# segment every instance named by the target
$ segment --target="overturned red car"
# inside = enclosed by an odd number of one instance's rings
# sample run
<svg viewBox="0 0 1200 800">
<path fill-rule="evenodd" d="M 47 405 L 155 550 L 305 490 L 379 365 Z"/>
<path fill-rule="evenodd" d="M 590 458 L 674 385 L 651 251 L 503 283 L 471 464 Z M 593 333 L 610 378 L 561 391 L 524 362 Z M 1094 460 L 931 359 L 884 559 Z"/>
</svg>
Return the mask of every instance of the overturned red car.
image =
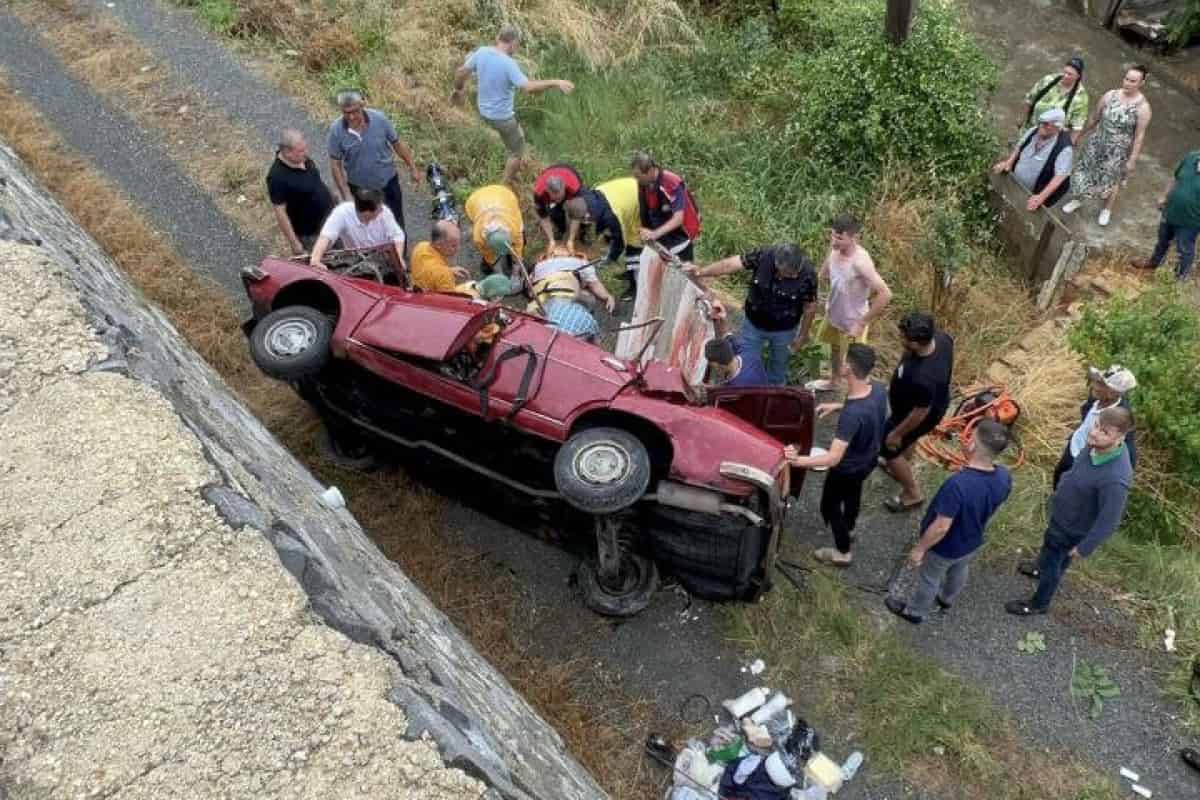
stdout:
<svg viewBox="0 0 1200 800">
<path fill-rule="evenodd" d="M 587 606 L 603 614 L 626 617 L 645 608 L 657 586 L 659 569 L 674 575 L 687 590 L 711 599 L 754 599 L 769 587 L 784 514 L 803 476 L 785 465 L 783 443 L 797 443 L 806 453 L 812 440 L 812 394 L 795 388 L 703 389 L 687 386 L 678 369 L 650 359 L 617 360 L 606 350 L 563 334 L 536 316 L 459 295 L 413 291 L 383 282 L 385 251 L 330 253 L 322 270 L 296 259 L 269 258 L 242 273 L 254 316 L 245 325 L 255 363 L 267 374 L 290 383 L 321 415 L 334 440 L 427 453 L 479 474 L 504 491 L 540 503 L 569 506 L 577 533 L 595 536 L 595 555 L 583 562 L 577 576 Z"/>
</svg>

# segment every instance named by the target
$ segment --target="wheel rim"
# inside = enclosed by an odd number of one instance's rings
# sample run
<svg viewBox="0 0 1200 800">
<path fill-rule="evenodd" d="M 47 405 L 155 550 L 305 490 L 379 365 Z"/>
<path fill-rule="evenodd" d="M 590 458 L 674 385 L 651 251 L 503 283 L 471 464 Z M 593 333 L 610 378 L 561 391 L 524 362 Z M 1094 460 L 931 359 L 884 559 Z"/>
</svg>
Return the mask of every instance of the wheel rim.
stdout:
<svg viewBox="0 0 1200 800">
<path fill-rule="evenodd" d="M 573 465 L 576 474 L 587 483 L 601 486 L 612 485 L 620 482 L 629 474 L 632 462 L 629 453 L 623 448 L 611 442 L 601 442 L 584 447 L 575 457 Z"/>
<path fill-rule="evenodd" d="M 312 322 L 299 318 L 291 318 L 276 322 L 268 330 L 264 338 L 266 348 L 271 355 L 281 358 L 293 358 L 307 351 L 317 339 L 317 328 Z"/>
</svg>

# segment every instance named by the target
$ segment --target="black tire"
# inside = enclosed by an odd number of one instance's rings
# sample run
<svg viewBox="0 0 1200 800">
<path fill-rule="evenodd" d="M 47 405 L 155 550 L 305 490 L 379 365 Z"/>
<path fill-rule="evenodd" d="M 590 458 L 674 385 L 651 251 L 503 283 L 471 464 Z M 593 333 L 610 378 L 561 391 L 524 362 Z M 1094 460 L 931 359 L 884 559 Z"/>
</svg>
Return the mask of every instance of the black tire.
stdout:
<svg viewBox="0 0 1200 800">
<path fill-rule="evenodd" d="M 559 449 L 554 461 L 554 476 L 558 491 L 571 506 L 592 514 L 611 514 L 629 507 L 644 494 L 649 483 L 651 468 L 650 459 L 645 447 L 637 437 L 627 431 L 615 428 L 599 427 L 584 430 L 574 435 Z"/>
<path fill-rule="evenodd" d="M 330 347 L 334 324 L 327 315 L 309 306 L 296 305 L 278 309 L 264 316 L 256 325 L 250 336 L 250 347 L 252 358 L 261 371 L 270 376 L 284 381 L 293 381 L 319 373 L 330 358 Z"/>
<path fill-rule="evenodd" d="M 628 617 L 638 614 L 648 606 L 659 584 L 657 569 L 653 561 L 640 555 L 630 553 L 623 556 L 620 574 L 615 586 L 606 586 L 600 579 L 596 562 L 591 559 L 581 562 L 578 571 L 578 583 L 586 606 L 591 610 L 602 615 L 616 617 Z"/>
<path fill-rule="evenodd" d="M 377 466 L 377 461 L 366 442 L 351 429 L 339 427 L 336 431 L 327 423 L 323 423 L 316 442 L 316 450 L 321 457 L 339 468 L 361 472 L 368 472 Z"/>
</svg>

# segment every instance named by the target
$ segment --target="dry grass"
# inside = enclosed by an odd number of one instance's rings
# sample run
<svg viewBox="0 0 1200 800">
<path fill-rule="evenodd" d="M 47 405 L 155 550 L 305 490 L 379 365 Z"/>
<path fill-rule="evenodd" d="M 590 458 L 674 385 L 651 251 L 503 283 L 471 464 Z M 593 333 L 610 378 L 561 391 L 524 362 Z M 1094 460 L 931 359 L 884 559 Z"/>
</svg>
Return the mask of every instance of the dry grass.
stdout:
<svg viewBox="0 0 1200 800">
<path fill-rule="evenodd" d="M 526 610 L 508 572 L 492 567 L 440 524 L 442 499 L 396 471 L 367 475 L 342 471 L 319 458 L 312 445 L 320 423 L 307 405 L 283 384 L 265 378 L 250 361 L 235 308 L 215 281 L 196 275 L 146 221 L 143 212 L 53 133 L 53 126 L 0 78 L 0 99 L 6 110 L 0 117 L 0 138 L 6 141 L 152 302 L 163 310 L 180 332 L 275 435 L 323 481 L 340 486 L 366 531 L 458 626 L 471 642 L 558 731 L 571 751 L 615 798 L 643 798 L 655 793 L 660 775 L 629 769 L 642 761 L 640 742 L 656 713 L 651 704 L 627 696 L 613 678 L 570 662 L 550 662 L 523 635 Z"/>
<path fill-rule="evenodd" d="M 232 35 L 243 37 L 266 37 L 288 43 L 300 43 L 308 37 L 315 23 L 315 15 L 312 10 L 303 8 L 289 0 L 238 0 L 238 18 L 231 30 Z"/>
<path fill-rule="evenodd" d="M 221 210 L 251 236 L 266 243 L 281 242 L 267 199 L 259 183 L 269 165 L 270 153 L 253 149 L 245 143 L 255 139 L 187 86 L 178 83 L 161 62 L 114 20 L 93 16 L 77 16 L 54 9 L 20 6 L 15 9 L 19 16 L 38 32 L 71 73 L 118 107 L 144 122 L 149 133 L 156 134 L 169 151 L 181 155 L 175 162 L 191 180 L 211 194 Z"/>
<path fill-rule="evenodd" d="M 353 30 L 348 22 L 343 20 L 325 25 L 307 37 L 302 49 L 302 60 L 306 68 L 314 72 L 320 72 L 336 65 L 352 62 L 362 56 L 362 48 Z"/>
<path fill-rule="evenodd" d="M 1065 330 L 1061 336 L 1041 340 L 1038 346 L 1029 351 L 1028 366 L 1014 376 L 1008 387 L 1023 410 L 1017 429 L 1028 457 L 1053 464 L 1058 458 L 1065 442 L 1078 424 L 1078 407 L 1087 397 L 1084 365 L 1067 344 Z"/>
<path fill-rule="evenodd" d="M 874 326 L 872 342 L 880 354 L 880 375 L 891 369 L 901 355 L 896 323 L 911 308 L 933 308 L 935 271 L 920 255 L 920 244 L 929 233 L 928 224 L 939 201 L 914 189 L 916 182 L 902 170 L 889 167 L 864 222 L 875 261 L 896 295 L 881 319 Z M 1015 343 L 1041 317 L 1027 288 L 998 262 L 985 256 L 982 262 L 961 266 L 950 289 L 938 298 L 936 316 L 939 324 L 955 337 L 955 380 L 960 387 L 979 382 L 990 363 Z"/>
</svg>

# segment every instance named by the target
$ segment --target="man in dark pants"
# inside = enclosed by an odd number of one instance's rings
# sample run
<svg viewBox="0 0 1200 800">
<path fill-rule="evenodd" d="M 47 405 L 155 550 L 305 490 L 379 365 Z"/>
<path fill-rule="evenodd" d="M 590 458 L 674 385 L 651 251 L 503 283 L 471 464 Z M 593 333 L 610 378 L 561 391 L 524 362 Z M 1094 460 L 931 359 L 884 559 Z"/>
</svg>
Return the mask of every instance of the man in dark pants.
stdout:
<svg viewBox="0 0 1200 800">
<path fill-rule="evenodd" d="M 844 567 L 852 564 L 851 537 L 860 508 L 863 484 L 876 465 L 887 416 L 887 397 L 883 386 L 870 380 L 875 361 L 875 353 L 869 346 L 854 342 L 848 347 L 841 377 L 847 381 L 848 391 L 844 404 L 830 403 L 817 406 L 817 415 L 822 417 L 835 411 L 841 412 L 834 438 L 826 455 L 802 456 L 792 444 L 785 449 L 785 456 L 792 465 L 807 469 L 826 467 L 830 469 L 825 479 L 820 506 L 823 518 L 833 531 L 835 548 L 824 547 L 816 550 L 812 556 L 820 562 Z"/>
<path fill-rule="evenodd" d="M 911 449 L 918 439 L 930 432 L 941 422 L 949 405 L 954 353 L 954 341 L 949 335 L 936 329 L 933 316 L 913 311 L 900 320 L 899 326 L 904 354 L 892 376 L 889 387 L 890 415 L 881 452 L 886 472 L 900 484 L 900 493 L 885 501 L 885 507 L 892 512 L 908 511 L 924 503 L 909 460 Z"/>
<path fill-rule="evenodd" d="M 308 155 L 307 144 L 302 134 L 294 129 L 285 129 L 281 135 L 276 155 L 266 179 L 269 198 L 278 227 L 287 241 L 293 255 L 299 255 L 312 249 L 322 225 L 334 206 L 332 196 L 322 179 L 317 167 Z"/>
<path fill-rule="evenodd" d="M 1051 516 L 1037 564 L 1038 587 L 1031 600 L 1012 600 L 1004 606 L 1008 613 L 1020 616 L 1045 613 L 1073 557 L 1087 557 L 1117 530 L 1134 477 L 1124 437 L 1133 427 L 1133 416 L 1127 408 L 1115 407 L 1102 411 L 1087 436 L 1087 447 L 1063 476 L 1051 499 Z"/>
<path fill-rule="evenodd" d="M 694 256 L 694 242 L 699 237 L 701 225 L 699 211 L 693 196 L 680 176 L 659 166 L 652 156 L 644 152 L 638 152 L 631 162 L 632 175 L 638 183 L 639 214 L 641 225 L 639 235 L 643 243 L 655 241 L 684 262 L 691 262 Z M 628 296 L 636 294 L 636 271 L 628 270 L 625 276 L 630 285 Z"/>
<path fill-rule="evenodd" d="M 745 315 L 740 335 L 742 350 L 761 355 L 765 347 L 768 353 L 766 362 L 771 385 L 786 384 L 788 360 L 791 350 L 807 342 L 816 307 L 818 281 L 815 267 L 797 245 L 789 243 L 760 248 L 703 266 L 688 265 L 682 269 L 700 280 L 733 273 L 745 269 L 752 275 L 744 309 Z"/>
<path fill-rule="evenodd" d="M 342 116 L 331 124 L 328 140 L 328 150 L 335 187 L 342 202 L 353 201 L 356 189 L 381 190 L 386 204 L 400 228 L 405 229 L 401 190 L 393 155 L 398 156 L 409 168 L 413 187 L 421 183 L 421 174 L 415 164 L 411 150 L 399 137 L 390 121 L 381 111 L 366 108 L 361 93 L 349 89 L 338 93 L 336 100 Z"/>
<path fill-rule="evenodd" d="M 533 188 L 534 206 L 540 228 L 547 243 L 547 249 L 551 250 L 567 236 L 568 220 L 565 206 L 566 202 L 577 196 L 587 188 L 576 170 L 568 164 L 557 164 L 543 170 L 535 180 Z"/>
<path fill-rule="evenodd" d="M 1195 150 L 1186 154 L 1175 169 L 1174 176 L 1158 200 L 1157 205 L 1162 211 L 1155 248 L 1149 258 L 1134 259 L 1131 264 L 1138 269 L 1155 269 L 1162 263 L 1172 242 L 1175 243 L 1178 259 L 1175 275 L 1178 280 L 1185 280 L 1191 273 L 1195 255 L 1196 241 L 1200 231 L 1200 150 Z"/>
</svg>

